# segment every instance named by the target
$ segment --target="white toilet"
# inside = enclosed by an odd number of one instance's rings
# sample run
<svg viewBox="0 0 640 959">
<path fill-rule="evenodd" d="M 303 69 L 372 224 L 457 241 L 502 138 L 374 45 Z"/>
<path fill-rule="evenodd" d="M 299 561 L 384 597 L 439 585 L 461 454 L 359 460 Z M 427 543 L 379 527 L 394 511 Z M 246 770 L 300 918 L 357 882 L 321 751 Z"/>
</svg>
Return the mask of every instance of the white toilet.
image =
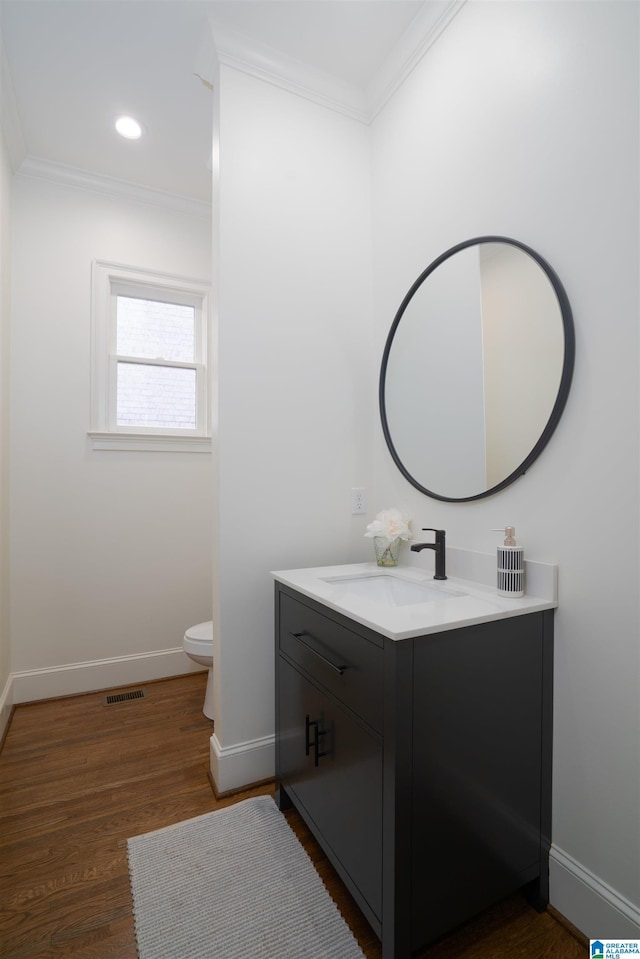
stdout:
<svg viewBox="0 0 640 959">
<path fill-rule="evenodd" d="M 203 712 L 206 717 L 213 720 L 214 718 L 213 681 L 213 621 L 208 621 L 190 627 L 185 633 L 183 641 L 184 652 L 194 661 L 208 668 L 208 675 Z"/>
</svg>

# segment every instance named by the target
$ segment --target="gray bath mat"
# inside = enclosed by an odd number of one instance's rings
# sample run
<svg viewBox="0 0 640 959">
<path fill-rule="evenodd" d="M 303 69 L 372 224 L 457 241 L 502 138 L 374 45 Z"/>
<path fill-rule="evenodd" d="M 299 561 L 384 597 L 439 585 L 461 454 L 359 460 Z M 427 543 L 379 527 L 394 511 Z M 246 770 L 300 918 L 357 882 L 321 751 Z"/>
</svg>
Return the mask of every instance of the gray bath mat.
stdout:
<svg viewBox="0 0 640 959">
<path fill-rule="evenodd" d="M 365 959 L 359 947 L 304 850 L 271 797 L 258 797 L 128 840 L 128 857 L 139 959 Z"/>
</svg>

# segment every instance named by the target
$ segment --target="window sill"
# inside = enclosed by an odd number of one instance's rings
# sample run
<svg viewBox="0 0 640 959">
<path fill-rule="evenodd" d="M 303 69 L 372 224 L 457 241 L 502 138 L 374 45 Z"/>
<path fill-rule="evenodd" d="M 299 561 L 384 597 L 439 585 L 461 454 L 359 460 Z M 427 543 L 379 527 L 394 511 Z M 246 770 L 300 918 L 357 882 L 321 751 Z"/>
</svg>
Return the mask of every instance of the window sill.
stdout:
<svg viewBox="0 0 640 959">
<path fill-rule="evenodd" d="M 183 452 L 208 453 L 212 452 L 212 437 L 204 437 L 173 435 L 164 434 L 120 433 L 89 431 L 88 435 L 94 450 L 114 450 L 137 451 L 170 452 L 178 451 Z"/>
</svg>

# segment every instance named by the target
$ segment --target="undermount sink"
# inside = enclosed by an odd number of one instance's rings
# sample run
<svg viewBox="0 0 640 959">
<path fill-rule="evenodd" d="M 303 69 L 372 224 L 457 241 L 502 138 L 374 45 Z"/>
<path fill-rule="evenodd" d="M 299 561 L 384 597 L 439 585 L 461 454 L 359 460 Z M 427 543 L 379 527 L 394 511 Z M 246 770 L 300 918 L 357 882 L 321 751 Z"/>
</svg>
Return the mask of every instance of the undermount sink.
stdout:
<svg viewBox="0 0 640 959">
<path fill-rule="evenodd" d="M 348 595 L 386 606 L 403 606 L 443 600 L 466 595 L 461 591 L 448 587 L 415 582 L 389 572 L 364 574 L 353 576 L 324 578 L 323 581 L 332 585 L 336 590 L 336 597 Z"/>
</svg>

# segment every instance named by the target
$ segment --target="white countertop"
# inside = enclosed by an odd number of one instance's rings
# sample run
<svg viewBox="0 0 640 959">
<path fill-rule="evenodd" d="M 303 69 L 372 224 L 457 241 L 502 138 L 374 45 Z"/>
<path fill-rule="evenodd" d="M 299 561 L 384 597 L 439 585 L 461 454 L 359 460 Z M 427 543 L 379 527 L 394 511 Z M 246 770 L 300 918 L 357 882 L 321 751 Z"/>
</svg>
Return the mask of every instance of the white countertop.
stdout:
<svg viewBox="0 0 640 959">
<path fill-rule="evenodd" d="M 278 581 L 371 629 L 393 640 L 398 640 L 521 615 L 557 607 L 557 566 L 539 563 L 529 564 L 532 578 L 542 595 L 526 595 L 521 598 L 508 598 L 498 595 L 496 588 L 478 581 L 452 576 L 442 582 L 434 581 L 432 573 L 409 566 L 382 568 L 373 563 L 275 571 L 271 574 Z M 356 591 L 351 592 L 349 579 L 374 576 L 394 576 L 407 583 L 435 587 L 443 596 L 426 602 L 415 602 L 404 605 L 390 605 L 371 596 L 356 595 Z M 481 557 L 483 566 L 487 567 L 485 555 L 468 553 L 467 557 Z M 468 551 L 458 550 L 462 555 Z M 453 565 L 465 566 L 462 562 Z"/>
</svg>

